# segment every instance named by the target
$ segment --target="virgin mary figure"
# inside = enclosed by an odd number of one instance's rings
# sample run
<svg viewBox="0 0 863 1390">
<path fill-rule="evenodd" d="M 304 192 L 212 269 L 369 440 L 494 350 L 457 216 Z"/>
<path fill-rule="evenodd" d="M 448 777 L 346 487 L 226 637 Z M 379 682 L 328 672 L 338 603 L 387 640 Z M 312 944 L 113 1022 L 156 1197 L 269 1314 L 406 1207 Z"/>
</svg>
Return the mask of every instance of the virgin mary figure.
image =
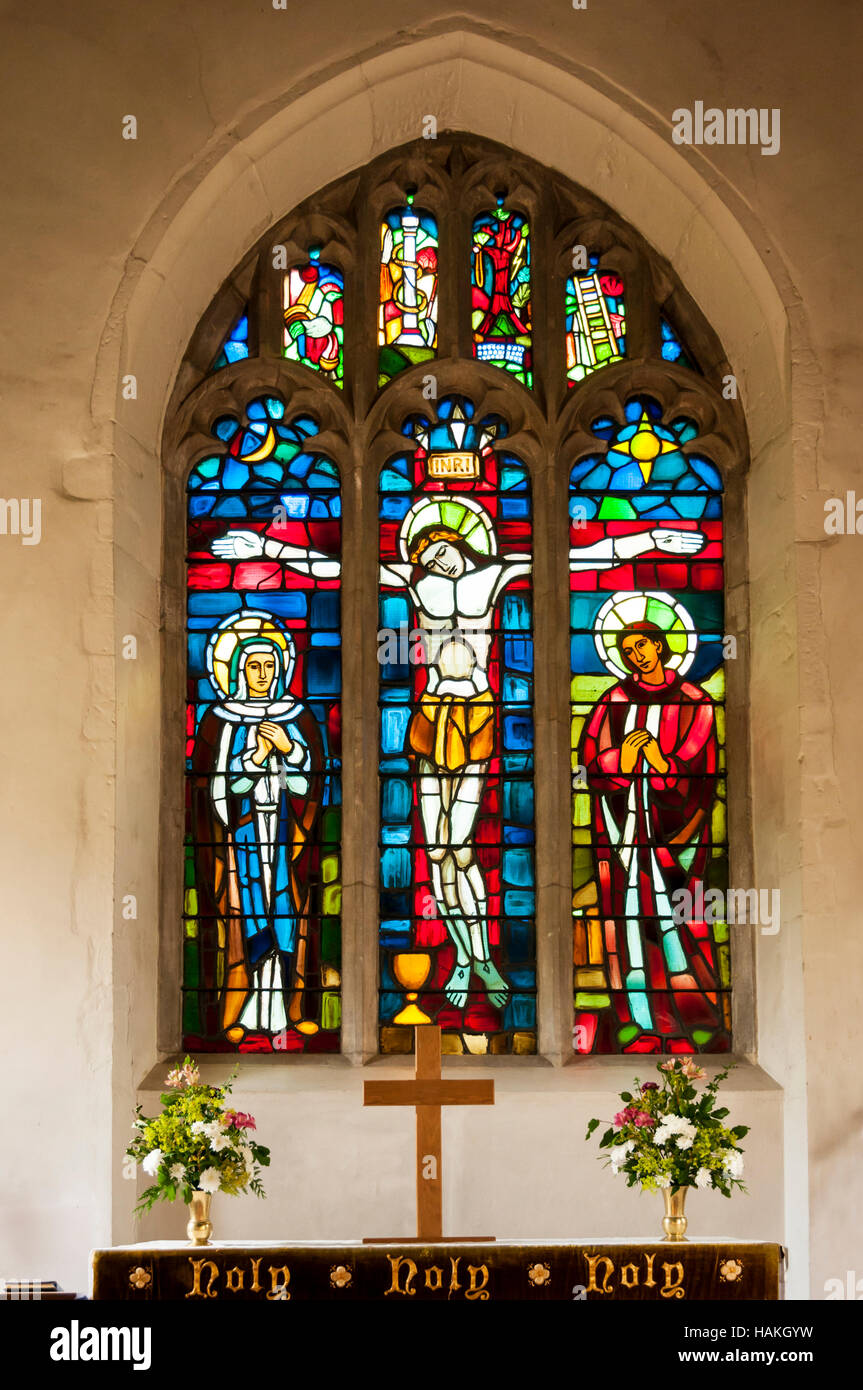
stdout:
<svg viewBox="0 0 863 1390">
<path fill-rule="evenodd" d="M 718 767 L 718 748 L 713 701 L 705 689 L 683 678 L 695 655 L 696 637 L 691 618 L 671 594 L 642 592 L 611 595 L 597 617 L 595 640 L 602 663 L 621 680 L 604 692 L 586 720 L 580 759 L 591 791 L 593 840 L 597 871 L 598 910 L 604 924 L 609 981 L 617 999 L 620 1026 L 635 1024 L 640 1033 L 691 1047 L 693 1031 L 709 1035 L 719 1027 L 716 962 L 708 925 L 689 912 L 682 921 L 673 903 L 700 901 L 695 885 L 705 877 L 710 851 L 710 827 Z"/>
<path fill-rule="evenodd" d="M 199 723 L 193 756 L 198 884 L 207 886 L 223 929 L 221 936 L 224 964 L 219 1025 L 228 1041 L 237 1044 L 250 1035 L 272 1036 L 290 1026 L 309 1034 L 317 1031 L 318 1024 L 303 1017 L 310 890 L 308 880 L 308 845 L 321 800 L 314 792 L 322 765 L 322 742 L 313 714 L 289 693 L 296 660 L 294 641 L 271 614 L 244 611 L 225 620 L 210 638 L 207 657 L 212 684 L 225 695 L 205 711 Z"/>
</svg>

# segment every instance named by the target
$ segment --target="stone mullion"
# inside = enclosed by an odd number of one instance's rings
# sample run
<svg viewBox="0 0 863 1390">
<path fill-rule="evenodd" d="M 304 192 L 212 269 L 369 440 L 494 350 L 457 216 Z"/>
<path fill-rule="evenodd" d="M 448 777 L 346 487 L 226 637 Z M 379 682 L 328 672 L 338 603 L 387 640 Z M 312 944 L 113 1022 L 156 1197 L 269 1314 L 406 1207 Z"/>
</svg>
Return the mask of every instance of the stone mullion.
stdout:
<svg viewBox="0 0 863 1390">
<path fill-rule="evenodd" d="M 565 374 L 563 351 L 562 313 L 559 320 L 556 301 L 564 299 L 554 274 L 554 242 L 548 197 L 541 191 L 529 217 L 531 250 L 531 337 L 533 361 L 533 394 L 544 413 L 555 411 L 560 382 Z"/>
<path fill-rule="evenodd" d="M 541 1054 L 557 1066 L 569 1059 L 572 1002 L 571 981 L 571 856 L 570 833 L 568 612 L 566 494 L 548 441 L 534 479 L 534 581 L 536 766 L 538 1047 Z"/>
<path fill-rule="evenodd" d="M 653 291 L 649 266 L 643 258 L 639 256 L 635 272 L 626 278 L 624 289 L 626 316 L 626 358 L 632 361 L 648 359 L 661 359 L 661 342 L 660 315 Z"/>
<path fill-rule="evenodd" d="M 463 299 L 460 289 L 464 276 L 458 273 L 460 259 L 465 252 L 464 243 L 464 218 L 459 209 L 448 206 L 439 219 L 439 270 L 438 291 L 439 301 L 438 354 L 439 358 L 456 358 L 462 350 L 464 310 Z"/>
<path fill-rule="evenodd" d="M 367 917 L 363 869 L 365 861 L 363 791 L 367 778 L 363 755 L 363 644 L 353 639 L 362 624 L 363 591 L 362 552 L 363 518 L 361 477 L 356 458 L 352 456 L 342 478 L 342 580 L 341 595 L 342 655 L 342 983 L 343 1015 L 342 1052 L 354 1064 L 364 1060 L 366 998 L 363 966 Z"/>
<path fill-rule="evenodd" d="M 350 643 L 358 648 L 360 677 L 356 712 L 357 800 L 357 841 L 360 867 L 362 948 L 358 965 L 362 983 L 362 1020 L 363 1060 L 372 1060 L 378 1053 L 379 898 L 379 763 L 378 666 L 377 658 L 379 547 L 378 538 L 376 469 L 364 447 L 357 461 L 356 481 L 361 527 L 357 542 L 358 601 L 355 607 L 356 621 L 350 632 Z"/>
<path fill-rule="evenodd" d="M 261 359 L 282 358 L 284 325 L 282 304 L 284 271 L 274 268 L 272 247 L 263 249 L 260 255 L 252 293 L 256 301 L 255 330 L 257 341 L 257 352 Z"/>
<path fill-rule="evenodd" d="M 370 196 L 369 187 L 362 187 L 358 198 L 355 265 L 346 286 L 345 305 L 345 341 L 346 363 L 349 373 L 346 383 L 357 421 L 364 419 L 378 392 L 378 330 L 380 215 L 376 207 L 377 200 Z"/>
<path fill-rule="evenodd" d="M 456 311 L 453 355 L 468 362 L 474 361 L 473 346 L 471 280 L 472 214 L 459 204 L 452 213 L 452 233 L 450 241 L 455 284 L 453 296 Z"/>
<path fill-rule="evenodd" d="M 350 466 L 343 489 L 342 645 L 343 659 L 343 841 L 345 849 L 345 882 L 342 917 L 345 1006 L 344 1054 L 354 1064 L 359 1066 L 377 1053 L 377 840 L 377 726 L 376 703 L 377 558 L 376 487 L 368 458 L 366 418 L 377 393 L 377 344 L 379 209 L 368 184 L 361 186 L 356 202 L 356 253 L 351 274 L 346 279 L 345 308 L 345 390 L 352 417 L 349 442 Z"/>
</svg>

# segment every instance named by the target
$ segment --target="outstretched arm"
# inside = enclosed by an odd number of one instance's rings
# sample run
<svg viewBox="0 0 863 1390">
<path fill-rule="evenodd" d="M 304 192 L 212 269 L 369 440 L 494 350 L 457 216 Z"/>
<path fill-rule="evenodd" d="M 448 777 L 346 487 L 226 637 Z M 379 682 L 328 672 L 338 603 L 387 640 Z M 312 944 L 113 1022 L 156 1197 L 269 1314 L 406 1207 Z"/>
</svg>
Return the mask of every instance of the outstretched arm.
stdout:
<svg viewBox="0 0 863 1390">
<path fill-rule="evenodd" d="M 379 581 L 382 585 L 390 587 L 405 587 L 409 586 L 413 566 L 406 562 L 393 562 L 380 565 Z"/>
<path fill-rule="evenodd" d="M 490 600 L 494 604 L 510 583 L 517 579 L 530 576 L 532 569 L 532 557 L 528 554 L 508 554 L 505 561 L 500 562 L 496 567 L 499 572 L 495 581 Z"/>
<path fill-rule="evenodd" d="M 640 533 L 615 537 L 608 537 L 592 545 L 570 548 L 570 568 L 575 571 L 608 568 L 654 550 L 673 554 L 686 555 L 697 554 L 705 544 L 705 538 L 700 532 L 665 528 L 656 528 Z"/>
<path fill-rule="evenodd" d="M 213 553 L 223 559 L 252 559 L 264 556 L 281 561 L 288 568 L 299 573 L 321 579 L 334 579 L 340 575 L 340 561 L 313 549 L 285 544 L 252 531 L 234 530 L 215 540 L 212 545 Z"/>
</svg>

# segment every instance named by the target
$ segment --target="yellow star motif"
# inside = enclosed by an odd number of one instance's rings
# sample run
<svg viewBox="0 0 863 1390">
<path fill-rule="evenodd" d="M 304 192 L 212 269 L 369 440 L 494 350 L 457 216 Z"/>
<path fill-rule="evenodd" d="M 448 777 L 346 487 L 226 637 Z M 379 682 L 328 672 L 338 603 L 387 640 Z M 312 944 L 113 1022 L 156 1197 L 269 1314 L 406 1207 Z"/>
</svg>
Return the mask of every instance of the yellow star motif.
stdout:
<svg viewBox="0 0 863 1390">
<path fill-rule="evenodd" d="M 626 442 L 615 446 L 618 451 L 627 453 L 637 462 L 646 483 L 649 479 L 655 459 L 665 453 L 672 452 L 677 448 L 676 444 L 659 438 L 647 414 L 644 410 L 635 434 Z"/>
</svg>

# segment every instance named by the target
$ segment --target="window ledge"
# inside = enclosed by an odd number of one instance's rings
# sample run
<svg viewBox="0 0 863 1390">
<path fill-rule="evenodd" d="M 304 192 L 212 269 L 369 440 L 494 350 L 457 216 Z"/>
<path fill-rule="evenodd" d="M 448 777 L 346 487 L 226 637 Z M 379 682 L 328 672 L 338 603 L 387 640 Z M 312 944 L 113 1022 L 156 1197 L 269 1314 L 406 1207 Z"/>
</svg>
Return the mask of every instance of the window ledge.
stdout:
<svg viewBox="0 0 863 1390">
<path fill-rule="evenodd" d="M 267 1093 L 319 1089 L 323 1092 L 359 1090 L 359 1080 L 373 1068 L 376 1079 L 403 1078 L 414 1073 L 414 1056 L 375 1057 L 357 1066 L 345 1055 L 284 1057 L 271 1054 L 219 1054 L 196 1059 L 203 1082 L 216 1086 L 224 1084 L 235 1070 L 237 1088 Z M 654 1068 L 652 1057 L 616 1056 L 577 1058 L 563 1067 L 555 1067 L 546 1057 L 443 1057 L 442 1062 L 444 1072 L 485 1076 L 491 1072 L 502 1091 L 582 1095 L 617 1092 L 631 1084 L 635 1076 L 649 1080 Z M 782 1086 L 757 1063 L 746 1057 L 699 1055 L 698 1061 L 711 1077 L 733 1062 L 735 1068 L 725 1085 L 727 1092 L 782 1091 Z M 138 1085 L 138 1093 L 160 1093 L 169 1070 L 183 1062 L 183 1056 L 178 1054 L 152 1066 Z"/>
</svg>

